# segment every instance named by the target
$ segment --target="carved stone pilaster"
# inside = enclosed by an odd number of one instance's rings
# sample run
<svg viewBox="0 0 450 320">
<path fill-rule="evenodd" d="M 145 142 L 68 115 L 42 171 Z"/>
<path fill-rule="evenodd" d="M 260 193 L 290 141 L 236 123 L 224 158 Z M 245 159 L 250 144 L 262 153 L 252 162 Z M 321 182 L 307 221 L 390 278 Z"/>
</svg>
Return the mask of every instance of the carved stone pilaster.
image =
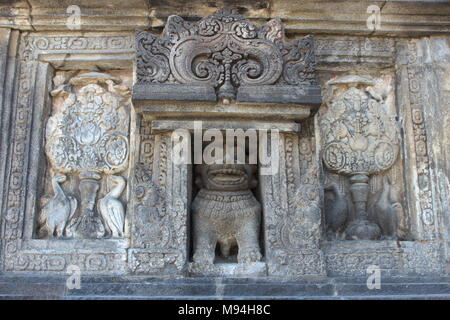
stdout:
<svg viewBox="0 0 450 320">
<path fill-rule="evenodd" d="M 268 274 L 274 276 L 287 276 L 292 278 L 308 276 L 325 276 L 324 258 L 319 246 L 320 237 L 322 232 L 317 158 L 312 137 L 299 137 L 293 133 L 280 134 L 278 150 L 271 150 L 271 154 L 279 153 L 279 164 L 276 174 L 270 175 L 259 175 L 262 193 L 261 200 L 263 204 L 266 262 L 268 266 Z"/>
<path fill-rule="evenodd" d="M 448 102 L 449 96 L 448 80 L 450 76 L 450 60 L 448 55 L 449 45 L 448 39 L 444 37 L 432 37 L 420 39 L 399 41 L 397 48 L 398 54 L 397 63 L 398 101 L 399 107 L 404 115 L 404 127 L 407 143 L 405 147 L 406 158 L 405 169 L 407 179 L 405 185 L 408 192 L 408 200 L 411 205 L 411 223 L 415 238 L 432 242 L 444 240 L 447 245 L 447 273 L 450 268 L 450 224 L 449 207 L 450 201 L 449 184 L 450 167 L 449 152 L 449 137 L 450 119 Z"/>
<path fill-rule="evenodd" d="M 188 239 L 189 215 L 191 192 L 191 173 L 190 166 L 185 164 L 175 164 L 172 158 L 172 142 L 170 133 L 153 135 L 147 134 L 148 124 L 141 121 L 141 130 L 139 142 L 139 155 L 136 159 L 132 184 L 133 196 L 131 203 L 132 216 L 132 226 L 131 247 L 129 251 L 129 267 L 131 272 L 143 274 L 176 275 L 184 274 L 186 270 L 189 251 Z"/>
<path fill-rule="evenodd" d="M 7 157 L 11 144 L 9 139 L 11 135 L 9 127 L 12 120 L 12 117 L 14 85 L 16 82 L 17 54 L 19 35 L 19 31 L 5 28 L 0 28 L 0 113 L 2 116 L 0 122 L 0 181 L 5 182 L 2 184 L 6 185 L 6 175 Z M 0 191 L 0 221 L 4 221 L 3 201 L 7 188 L 3 187 Z M 3 250 L 3 222 L 0 222 L 0 270 L 2 270 L 3 262 L 1 250 Z"/>
<path fill-rule="evenodd" d="M 445 125 L 445 120 L 448 116 L 445 111 L 432 115 L 432 109 L 434 113 L 445 100 L 441 100 L 437 92 L 439 83 L 436 76 L 437 65 L 432 64 L 431 56 L 424 56 L 425 52 L 429 52 L 428 41 L 411 40 L 399 43 L 399 51 L 397 80 L 399 84 L 397 89 L 399 109 L 404 113 L 404 126 L 406 141 L 405 150 L 406 154 L 405 167 L 407 180 L 406 187 L 410 204 L 412 220 L 411 222 L 415 238 L 423 240 L 434 240 L 441 237 L 440 233 L 441 211 L 445 213 L 445 209 L 439 207 L 438 194 L 445 197 L 446 191 L 442 195 L 433 185 L 440 185 L 435 180 L 439 174 L 432 169 L 433 163 L 440 162 L 439 168 L 445 168 L 443 162 L 434 158 L 435 148 L 430 137 L 433 127 L 438 126 L 441 130 Z M 435 141 L 446 142 L 440 137 L 436 137 Z M 440 180 L 447 184 L 445 180 Z"/>
</svg>

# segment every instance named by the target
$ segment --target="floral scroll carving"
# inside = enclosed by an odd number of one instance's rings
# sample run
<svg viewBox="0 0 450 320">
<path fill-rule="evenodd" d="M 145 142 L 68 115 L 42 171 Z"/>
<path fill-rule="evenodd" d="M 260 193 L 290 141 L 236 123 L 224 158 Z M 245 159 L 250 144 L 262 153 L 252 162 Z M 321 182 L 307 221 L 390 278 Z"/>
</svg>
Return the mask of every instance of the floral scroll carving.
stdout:
<svg viewBox="0 0 450 320">
<path fill-rule="evenodd" d="M 128 156 L 127 126 L 123 122 L 124 114 L 120 107 L 120 101 L 114 93 L 107 90 L 97 84 L 88 84 L 80 89 L 79 94 L 69 93 L 63 104 L 61 112 L 50 118 L 47 127 L 47 135 L 46 152 L 53 167 L 64 173 L 85 172 L 92 172 L 115 173 L 123 170 Z"/>
<path fill-rule="evenodd" d="M 123 177 L 115 175 L 127 168 L 129 149 L 128 133 L 129 129 L 129 115 L 125 107 L 129 94 L 128 88 L 117 84 L 120 80 L 110 75 L 94 72 L 89 72 L 77 76 L 71 79 L 68 84 L 64 84 L 65 79 L 58 75 L 54 80 L 56 89 L 51 92 L 54 97 L 64 99 L 63 103 L 47 122 L 45 151 L 52 169 L 59 174 L 65 174 L 79 179 L 79 185 L 80 205 L 77 213 L 72 212 L 65 222 L 65 230 L 58 230 L 55 235 L 71 237 L 98 238 L 107 235 L 118 237 L 123 236 L 124 220 L 124 209 L 119 199 L 127 183 Z M 99 182 L 104 175 L 113 182 L 114 186 L 107 195 L 96 203 L 96 199 L 100 186 Z M 44 217 L 40 216 L 41 220 L 51 220 L 57 211 L 46 205 L 43 211 Z M 57 191 L 63 195 L 61 185 L 54 181 L 55 197 L 50 201 L 56 201 Z M 52 205 L 58 209 L 64 202 Z M 95 211 L 97 207 L 100 214 Z M 48 232 L 48 236 L 54 235 Z M 45 221 L 40 224 L 45 225 Z"/>
<path fill-rule="evenodd" d="M 136 35 L 137 61 L 137 83 L 163 83 L 167 82 L 209 85 L 215 87 L 218 91 L 218 96 L 224 98 L 234 98 L 236 94 L 236 88 L 243 85 L 268 85 L 278 83 L 295 85 L 304 84 L 317 84 L 314 74 L 314 53 L 313 38 L 309 36 L 288 43 L 284 43 L 284 30 L 280 20 L 274 19 L 261 26 L 253 24 L 232 10 L 224 9 L 195 23 L 184 21 L 180 16 L 169 16 L 163 35 L 159 38 L 145 31 L 138 31 Z"/>
<path fill-rule="evenodd" d="M 320 118 L 320 126 L 323 147 L 322 156 L 324 164 L 330 171 L 350 176 L 350 189 L 357 216 L 346 228 L 347 239 L 375 239 L 379 237 L 381 232 L 379 226 L 367 219 L 367 204 L 369 175 L 380 173 L 390 168 L 396 160 L 399 152 L 399 132 L 396 120 L 388 116 L 383 94 L 376 91 L 373 80 L 358 76 L 344 76 L 332 80 L 327 83 L 330 87 L 331 95 L 327 102 L 328 111 Z"/>
</svg>

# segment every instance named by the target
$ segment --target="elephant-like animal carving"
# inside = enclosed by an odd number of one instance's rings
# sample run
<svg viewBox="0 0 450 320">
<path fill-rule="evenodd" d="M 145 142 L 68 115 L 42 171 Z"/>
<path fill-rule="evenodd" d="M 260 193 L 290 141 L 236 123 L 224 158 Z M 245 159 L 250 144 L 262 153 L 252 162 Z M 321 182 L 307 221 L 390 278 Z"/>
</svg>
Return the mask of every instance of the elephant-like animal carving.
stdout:
<svg viewBox="0 0 450 320">
<path fill-rule="evenodd" d="M 194 254 L 193 259 L 195 263 L 214 264 L 216 244 L 220 245 L 221 256 L 228 257 L 233 246 L 238 245 L 237 263 L 247 263 L 260 261 L 261 257 L 259 242 L 259 236 L 261 213 L 261 206 L 254 196 L 251 190 L 257 183 L 254 177 L 256 165 L 230 164 L 221 165 L 217 164 L 207 165 L 198 165 L 196 171 L 198 175 L 197 184 L 201 187 L 192 204 L 193 214 L 194 240 Z"/>
<path fill-rule="evenodd" d="M 77 200 L 73 197 L 65 194 L 60 184 L 66 181 L 67 177 L 64 175 L 55 175 L 52 179 L 52 184 L 54 192 L 54 197 L 47 202 L 42 208 L 38 221 L 39 231 L 40 235 L 45 234 L 49 237 L 63 237 L 66 226 L 73 216 L 77 207 Z"/>
</svg>

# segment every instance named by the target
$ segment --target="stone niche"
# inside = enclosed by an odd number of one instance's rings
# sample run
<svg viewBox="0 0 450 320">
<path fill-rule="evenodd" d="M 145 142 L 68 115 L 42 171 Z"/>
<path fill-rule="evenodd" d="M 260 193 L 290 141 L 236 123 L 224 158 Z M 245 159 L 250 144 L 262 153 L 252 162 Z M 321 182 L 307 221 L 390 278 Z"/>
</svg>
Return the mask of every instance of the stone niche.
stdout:
<svg viewBox="0 0 450 320">
<path fill-rule="evenodd" d="M 254 25 L 235 12 L 224 9 L 195 23 L 188 22 L 177 16 L 170 16 L 161 37 L 157 37 L 145 31 L 138 31 L 136 35 L 137 50 L 133 91 L 133 105 L 137 113 L 142 115 L 141 129 L 152 132 L 141 144 L 141 151 L 147 144 L 152 146 L 151 156 L 139 160 L 141 170 L 147 171 L 154 189 L 161 193 L 160 201 L 165 201 L 165 215 L 173 215 L 165 223 L 162 215 L 152 223 L 165 226 L 156 228 L 153 238 L 138 242 L 146 248 L 138 251 L 133 257 L 141 268 L 149 268 L 141 259 L 146 252 L 168 248 L 179 251 L 189 274 L 197 276 L 325 276 L 324 257 L 319 247 L 321 224 L 319 177 L 319 160 L 314 148 L 313 123 L 308 120 L 321 104 L 321 92 L 315 72 L 314 43 L 311 35 L 286 42 L 283 27 L 279 20 L 272 20 L 261 26 Z M 259 158 L 251 164 L 204 164 L 201 158 L 213 137 L 205 137 L 213 128 L 223 136 L 224 155 L 234 148 L 234 137 L 231 142 L 227 140 L 227 133 L 239 129 L 246 133 L 253 130 L 260 140 L 254 145 L 247 145 L 247 158 L 257 154 L 257 149 L 264 147 L 273 161 L 270 169 Z M 183 131 L 189 155 L 194 155 L 190 165 L 176 165 L 170 157 L 171 135 Z M 168 240 L 162 243 L 156 235 L 163 232 Z M 299 135 L 301 130 L 311 134 Z M 144 230 L 150 228 L 135 224 Z M 200 153 L 200 162 L 195 159 Z"/>
<path fill-rule="evenodd" d="M 367 266 L 378 265 L 387 275 L 444 274 L 445 262 L 441 233 L 443 214 L 435 190 L 426 108 L 439 104 L 427 92 L 442 87 L 449 70 L 430 73 L 423 42 L 390 38 L 330 36 L 307 36 L 288 39 L 278 18 L 257 26 L 232 10 L 224 9 L 193 23 L 170 15 L 160 36 L 147 31 L 127 32 L 32 32 L 14 36 L 18 44 L 17 81 L 12 84 L 16 95 L 11 104 L 11 145 L 6 155 L 4 209 L 1 232 L 1 271 L 63 273 L 73 264 L 88 274 L 140 274 L 156 276 L 204 276 L 306 278 L 366 275 Z M 246 146 L 245 161 L 257 150 L 255 162 L 234 164 L 205 163 L 202 156 L 213 143 L 223 148 L 222 160 L 235 144 L 228 146 L 227 133 L 241 131 L 248 140 L 254 131 L 258 140 Z M 218 141 L 212 130 L 225 139 Z M 445 182 L 438 184 L 445 194 Z M 265 162 L 261 149 L 271 161 Z"/>
</svg>

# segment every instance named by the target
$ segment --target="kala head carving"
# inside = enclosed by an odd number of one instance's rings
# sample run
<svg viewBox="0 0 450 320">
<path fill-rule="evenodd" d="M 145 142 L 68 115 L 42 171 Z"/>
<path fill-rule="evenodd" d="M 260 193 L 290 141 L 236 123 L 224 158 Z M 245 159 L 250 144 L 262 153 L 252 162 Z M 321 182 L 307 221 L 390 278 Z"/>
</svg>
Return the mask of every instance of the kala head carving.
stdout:
<svg viewBox="0 0 450 320">
<path fill-rule="evenodd" d="M 137 52 L 136 63 L 137 67 L 136 84 L 172 83 L 209 86 L 214 87 L 219 98 L 235 100 L 238 86 L 256 86 L 278 84 L 316 86 L 314 67 L 313 40 L 311 36 L 285 43 L 283 27 L 279 19 L 272 20 L 262 26 L 258 26 L 250 22 L 234 11 L 229 9 L 223 9 L 195 23 L 184 21 L 180 16 L 169 16 L 163 35 L 159 38 L 145 31 L 138 31 L 136 35 L 136 44 Z"/>
<path fill-rule="evenodd" d="M 336 78 L 327 83 L 330 88 L 331 95 L 327 101 L 328 110 L 321 118 L 320 122 L 323 150 L 322 156 L 325 166 L 330 170 L 341 174 L 350 175 L 351 188 L 350 188 L 357 214 L 356 220 L 350 223 L 346 231 L 347 239 L 374 239 L 379 237 L 381 231 L 377 225 L 368 221 L 366 206 L 368 194 L 368 175 L 379 173 L 388 169 L 395 163 L 399 150 L 399 134 L 396 120 L 389 117 L 384 100 L 383 94 L 376 92 L 374 80 L 354 75 Z"/>
</svg>

